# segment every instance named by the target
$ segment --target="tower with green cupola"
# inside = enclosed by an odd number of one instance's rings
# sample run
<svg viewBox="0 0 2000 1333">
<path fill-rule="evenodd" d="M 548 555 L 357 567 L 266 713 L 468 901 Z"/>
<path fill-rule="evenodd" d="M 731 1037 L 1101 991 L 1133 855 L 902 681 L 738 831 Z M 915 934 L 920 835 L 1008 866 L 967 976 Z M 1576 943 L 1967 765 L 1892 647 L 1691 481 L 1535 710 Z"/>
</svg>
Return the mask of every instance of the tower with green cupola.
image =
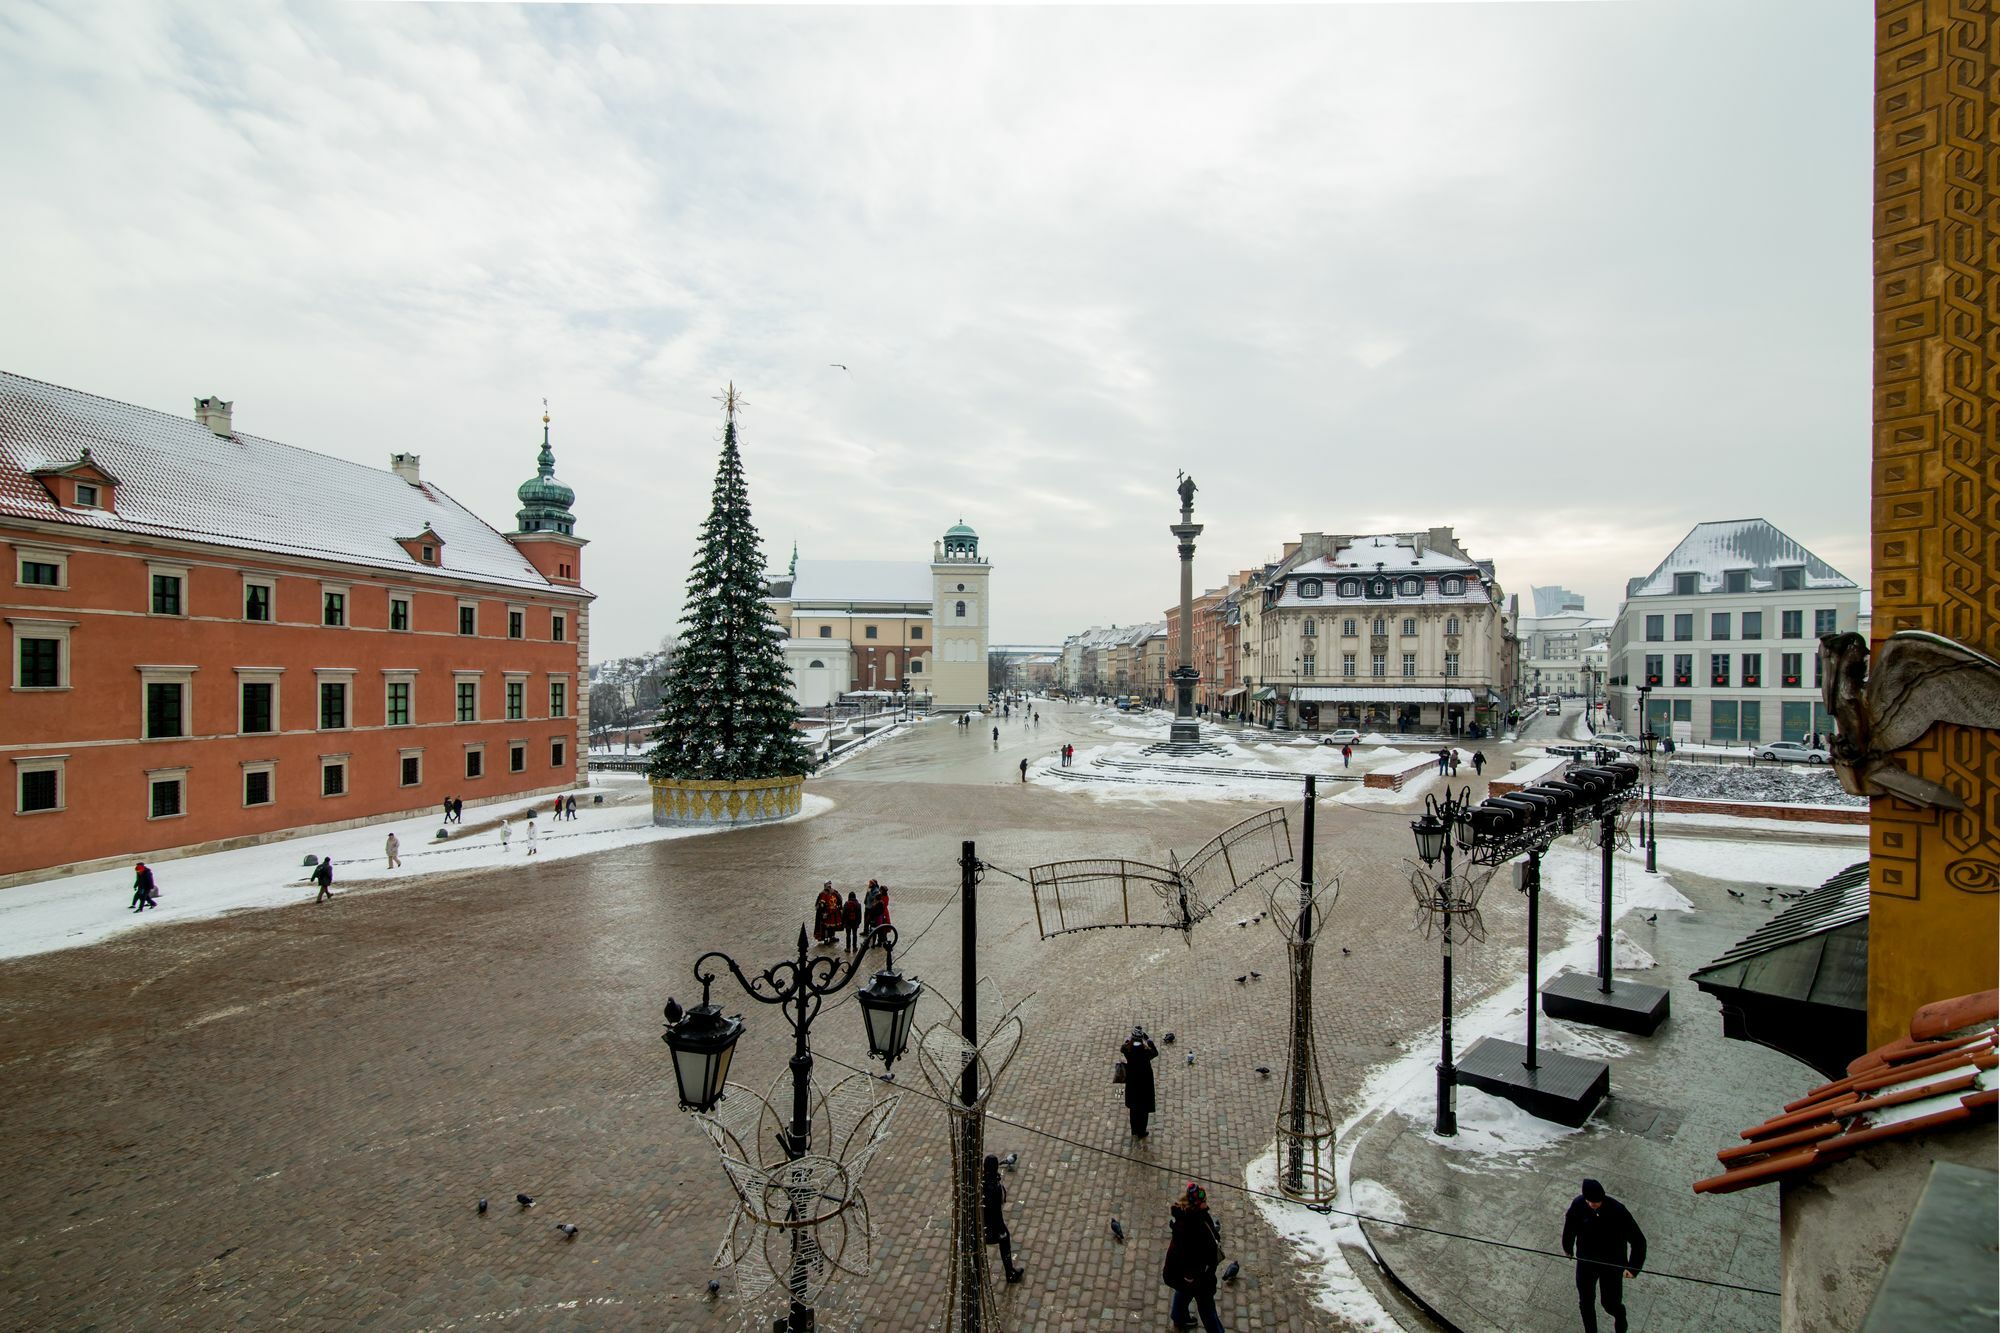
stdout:
<svg viewBox="0 0 2000 1333">
<path fill-rule="evenodd" d="M 932 566 L 934 647 L 931 654 L 933 707 L 957 711 L 984 706 L 988 695 L 988 654 L 990 618 L 989 589 L 990 564 L 980 553 L 977 533 L 962 521 L 948 529 L 935 545 Z"/>
</svg>

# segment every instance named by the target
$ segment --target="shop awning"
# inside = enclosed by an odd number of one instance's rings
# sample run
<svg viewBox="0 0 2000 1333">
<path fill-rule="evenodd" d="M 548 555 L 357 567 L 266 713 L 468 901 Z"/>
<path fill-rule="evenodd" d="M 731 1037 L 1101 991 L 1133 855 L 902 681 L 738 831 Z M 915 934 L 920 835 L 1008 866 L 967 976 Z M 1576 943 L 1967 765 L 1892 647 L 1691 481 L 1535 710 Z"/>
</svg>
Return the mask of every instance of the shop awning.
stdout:
<svg viewBox="0 0 2000 1333">
<path fill-rule="evenodd" d="M 1459 704 L 1468 705 L 1473 702 L 1472 690 L 1464 688 L 1326 686 L 1304 686 L 1292 690 L 1292 696 L 1296 701 L 1318 703 Z"/>
<path fill-rule="evenodd" d="M 1259 689 L 1253 697 L 1256 701 L 1269 701 L 1275 699 L 1275 688 L 1268 686 Z"/>
<path fill-rule="evenodd" d="M 1229 699 L 1244 694 L 1247 687 L 1238 686 L 1222 692 L 1220 697 L 1224 699 Z"/>
</svg>

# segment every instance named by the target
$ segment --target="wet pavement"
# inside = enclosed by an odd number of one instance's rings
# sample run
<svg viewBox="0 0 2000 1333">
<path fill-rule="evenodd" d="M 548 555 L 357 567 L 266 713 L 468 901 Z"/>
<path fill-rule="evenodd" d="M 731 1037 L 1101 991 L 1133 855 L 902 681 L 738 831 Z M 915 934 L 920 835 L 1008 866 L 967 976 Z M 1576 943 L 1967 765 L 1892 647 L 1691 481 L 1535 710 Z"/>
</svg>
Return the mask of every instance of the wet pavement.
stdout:
<svg viewBox="0 0 2000 1333">
<path fill-rule="evenodd" d="M 898 960 L 937 989 L 957 989 L 957 857 L 965 838 L 994 869 L 979 888 L 981 969 L 1022 1005 L 1028 1039 L 994 1101 L 988 1149 L 1021 1153 L 1007 1208 L 1026 1282 L 1001 1289 L 1003 1328 L 1045 1330 L 1164 1326 L 1167 1291 L 1158 1282 L 1166 1206 L 1189 1174 L 1234 1181 L 1271 1142 L 1276 1090 L 1253 1072 L 1284 1057 L 1282 944 L 1228 906 L 1187 943 L 1170 931 L 1113 930 L 1040 941 L 1026 887 L 1000 871 L 1073 856 L 1184 853 L 1263 803 L 1110 801 L 1019 781 L 1018 760 L 1102 740 L 1088 707 L 1042 704 L 1042 722 L 931 723 L 853 757 L 809 787 L 836 803 L 824 816 L 779 826 L 611 850 L 588 858 L 351 891 L 339 900 L 155 928 L 92 947 L 0 964 L 0 1120 L 8 1130 L 10 1244 L 0 1265 L 0 1323 L 39 1328 L 454 1328 L 504 1320 L 531 1327 L 736 1328 L 744 1312 L 704 1293 L 731 1198 L 711 1147 L 676 1105 L 659 1012 L 668 995 L 691 998 L 690 964 L 711 947 L 758 967 L 787 957 L 822 878 L 848 889 L 881 877 L 907 944 Z M 1435 1009 L 1434 951 L 1412 932 L 1407 894 L 1408 808 L 1327 807 L 1319 818 L 1319 863 L 1344 877 L 1319 975 L 1315 1016 L 1328 1089 L 1338 1107 Z M 823 1326 L 894 1330 L 934 1327 L 949 1248 L 946 1119 L 936 1107 L 909 1095 L 866 1185 L 879 1236 L 875 1276 L 830 1291 Z M 1216 1189 L 1215 1208 L 1243 1274 L 1221 1297 L 1232 1330 L 1345 1328 L 1311 1304 L 1311 1278 L 1241 1197 Z M 1118 1042 L 1134 1022 L 1175 1033 L 1194 1064 L 1163 1058 L 1154 1134 L 1132 1141 L 1109 1073 Z M 770 1009 L 742 1001 L 748 1027 L 731 1074 L 758 1086 L 784 1074 L 790 1033 Z M 854 1006 L 831 1004 L 812 1031 L 823 1069 L 869 1066 Z M 1496 990 L 1516 959 L 1490 949 L 1461 966 L 1462 996 Z M 1487 919 L 1496 935 L 1521 935 L 1519 904 L 1499 902 Z M 519 1191 L 539 1200 L 525 1215 L 508 1202 Z M 582 1228 L 564 1244 L 554 1223 Z"/>
</svg>

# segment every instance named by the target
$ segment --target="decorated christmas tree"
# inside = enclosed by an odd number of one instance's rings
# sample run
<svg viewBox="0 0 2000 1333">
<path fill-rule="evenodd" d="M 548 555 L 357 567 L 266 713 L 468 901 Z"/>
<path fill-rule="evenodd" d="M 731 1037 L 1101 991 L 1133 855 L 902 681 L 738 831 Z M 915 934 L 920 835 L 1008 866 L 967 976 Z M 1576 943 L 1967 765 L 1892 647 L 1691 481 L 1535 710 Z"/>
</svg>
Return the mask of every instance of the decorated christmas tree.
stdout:
<svg viewBox="0 0 2000 1333">
<path fill-rule="evenodd" d="M 651 776 L 662 779 L 732 781 L 803 775 L 815 764 L 797 729 L 797 712 L 782 651 L 784 633 L 764 599 L 763 556 L 751 514 L 736 436 L 737 399 L 732 383 L 725 396 L 725 434 L 708 517 L 689 579 L 678 653 L 662 699 L 649 766 Z"/>
</svg>

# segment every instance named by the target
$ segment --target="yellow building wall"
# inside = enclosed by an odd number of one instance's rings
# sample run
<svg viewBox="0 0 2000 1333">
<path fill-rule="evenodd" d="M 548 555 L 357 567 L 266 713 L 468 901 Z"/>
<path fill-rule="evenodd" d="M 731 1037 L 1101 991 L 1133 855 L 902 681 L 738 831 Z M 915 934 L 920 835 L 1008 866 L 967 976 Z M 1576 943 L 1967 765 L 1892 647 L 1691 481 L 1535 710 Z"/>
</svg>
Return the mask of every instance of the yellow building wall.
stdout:
<svg viewBox="0 0 2000 1333">
<path fill-rule="evenodd" d="M 2000 459 L 1991 447 L 1994 324 L 2000 293 L 1988 257 L 1994 244 L 1996 147 L 1989 135 L 2000 24 L 1987 0 L 1877 0 L 1874 256 L 1874 427 L 1872 460 L 1873 624 L 1874 646 L 1899 629 L 1926 629 L 2000 658 Z M 1994 987 L 2000 958 L 2000 731 L 1938 726 L 1896 759 L 1909 770 L 1950 787 L 1968 802 L 1964 812 L 1927 811 L 1887 797 L 1872 801 L 1868 1042 L 1876 1046 L 1906 1033 L 1910 1013 L 1925 1002 Z"/>
</svg>

